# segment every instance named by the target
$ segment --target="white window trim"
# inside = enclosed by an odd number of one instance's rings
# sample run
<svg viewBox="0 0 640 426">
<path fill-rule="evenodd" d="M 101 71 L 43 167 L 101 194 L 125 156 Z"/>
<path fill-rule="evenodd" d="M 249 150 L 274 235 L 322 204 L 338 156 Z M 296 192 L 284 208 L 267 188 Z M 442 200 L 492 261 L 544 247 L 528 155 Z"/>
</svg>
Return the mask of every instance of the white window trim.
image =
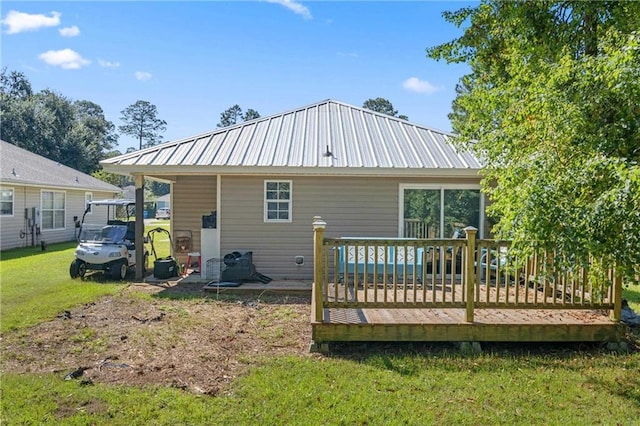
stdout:
<svg viewBox="0 0 640 426">
<path fill-rule="evenodd" d="M 40 206 L 40 222 L 39 224 L 40 228 L 43 232 L 52 231 L 65 230 L 66 228 L 67 202 L 66 204 L 66 191 L 47 190 L 41 189 Z M 42 198 L 44 192 L 51 193 L 62 193 L 64 196 L 64 213 L 63 217 L 64 219 L 62 228 L 49 228 L 45 229 L 43 226 L 43 219 L 44 215 L 43 202 Z M 55 225 L 55 220 L 54 223 Z"/>
<path fill-rule="evenodd" d="M 480 214 L 479 221 L 478 238 L 483 238 L 484 234 L 485 210 L 484 194 L 482 193 L 480 184 L 419 184 L 401 183 L 399 186 L 399 206 L 398 213 L 399 217 L 398 224 L 398 236 L 402 237 L 403 233 L 404 215 L 404 189 L 425 189 L 440 190 L 440 235 L 442 235 L 444 223 L 444 209 L 442 208 L 444 204 L 444 190 L 452 189 L 465 190 L 480 190 Z"/>
<path fill-rule="evenodd" d="M 273 180 L 264 180 L 263 193 L 264 207 L 263 218 L 265 223 L 291 223 L 293 215 L 293 184 L 292 180 L 271 179 Z M 274 200 L 267 199 L 267 183 L 289 183 L 289 199 L 284 201 L 278 200 L 275 201 L 282 202 L 287 202 L 289 206 L 288 211 L 288 219 L 268 219 L 268 202 L 273 202 Z"/>
<path fill-rule="evenodd" d="M 11 205 L 12 205 L 10 214 L 1 214 L 0 212 L 0 216 L 8 218 L 13 217 L 14 217 L 15 213 L 15 188 L 11 187 L 1 187 L 0 189 L 3 190 L 10 190 L 12 194 L 12 196 Z"/>
<path fill-rule="evenodd" d="M 91 192 L 85 192 L 84 199 L 84 208 L 83 215 L 86 210 L 88 206 L 88 201 L 90 202 L 93 201 L 93 193 Z M 92 207 L 90 211 L 85 214 L 90 215 L 91 215 L 93 211 Z M 91 198 L 87 201 L 87 200 L 87 196 L 88 196 Z M 66 206 L 65 204 L 65 208 L 66 210 Z"/>
</svg>

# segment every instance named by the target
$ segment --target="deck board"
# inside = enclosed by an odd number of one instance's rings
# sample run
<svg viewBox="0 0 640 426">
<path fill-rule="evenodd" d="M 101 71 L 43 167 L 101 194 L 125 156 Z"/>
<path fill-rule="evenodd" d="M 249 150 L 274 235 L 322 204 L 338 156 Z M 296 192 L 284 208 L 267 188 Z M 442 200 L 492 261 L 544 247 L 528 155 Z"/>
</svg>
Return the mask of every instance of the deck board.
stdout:
<svg viewBox="0 0 640 426">
<path fill-rule="evenodd" d="M 466 313 L 464 309 L 336 309 L 325 309 L 325 321 L 321 323 L 312 323 L 312 333 L 314 341 L 566 341 L 616 341 L 622 337 L 623 327 L 610 319 L 606 312 L 593 310 L 497 309 L 476 309 L 473 323 L 466 322 Z"/>
</svg>

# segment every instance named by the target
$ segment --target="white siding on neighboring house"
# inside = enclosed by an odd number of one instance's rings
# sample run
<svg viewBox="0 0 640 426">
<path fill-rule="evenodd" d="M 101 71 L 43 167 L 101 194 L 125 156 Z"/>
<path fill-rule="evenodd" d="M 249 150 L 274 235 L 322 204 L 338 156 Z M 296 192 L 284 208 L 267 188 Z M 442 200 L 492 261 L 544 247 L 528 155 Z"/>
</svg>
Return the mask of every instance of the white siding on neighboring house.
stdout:
<svg viewBox="0 0 640 426">
<path fill-rule="evenodd" d="M 37 223 L 41 230 L 36 244 L 43 240 L 48 244 L 58 242 L 73 241 L 76 237 L 76 230 L 73 219 L 76 215 L 80 221 L 85 207 L 85 190 L 42 189 L 38 187 L 22 186 L 14 186 L 14 216 L 0 216 L 0 228 L 2 229 L 1 250 L 28 246 L 32 245 L 32 238 L 25 219 L 25 209 L 36 207 L 41 210 L 41 197 L 42 191 L 65 192 L 65 210 L 64 225 L 63 229 L 48 230 L 42 229 L 42 223 Z M 106 209 L 102 212 L 94 213 L 91 219 L 97 223 L 106 222 Z M 113 193 L 103 192 L 93 192 L 95 199 L 113 198 Z M 40 215 L 42 219 L 42 210 Z M 21 231 L 23 236 L 21 239 Z"/>
</svg>

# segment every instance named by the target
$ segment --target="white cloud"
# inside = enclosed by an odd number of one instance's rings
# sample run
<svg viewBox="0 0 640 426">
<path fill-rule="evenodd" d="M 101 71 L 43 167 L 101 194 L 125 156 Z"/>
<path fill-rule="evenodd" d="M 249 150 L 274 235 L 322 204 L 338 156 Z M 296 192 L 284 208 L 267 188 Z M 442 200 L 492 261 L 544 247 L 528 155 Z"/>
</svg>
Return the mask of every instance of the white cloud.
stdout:
<svg viewBox="0 0 640 426">
<path fill-rule="evenodd" d="M 267 2 L 279 4 L 294 12 L 296 14 L 301 15 L 305 19 L 312 19 L 312 15 L 310 11 L 307 7 L 300 3 L 294 0 L 267 0 Z"/>
<path fill-rule="evenodd" d="M 418 93 L 430 94 L 435 92 L 442 89 L 441 88 L 433 85 L 425 80 L 421 80 L 416 77 L 411 77 L 403 82 L 403 87 L 404 89 Z"/>
<path fill-rule="evenodd" d="M 71 49 L 67 48 L 62 50 L 50 50 L 39 55 L 39 58 L 49 65 L 58 66 L 64 69 L 78 69 L 91 63 L 85 59 L 78 53 Z"/>
<path fill-rule="evenodd" d="M 152 74 L 148 72 L 137 71 L 136 73 L 135 71 L 135 77 L 137 80 L 144 81 L 150 80 L 152 78 Z"/>
<path fill-rule="evenodd" d="M 66 37 L 74 37 L 79 35 L 80 31 L 78 27 L 76 26 L 70 26 L 72 27 L 68 27 L 62 28 L 58 30 L 61 36 Z"/>
<path fill-rule="evenodd" d="M 1 22 L 8 27 L 6 34 L 15 34 L 27 31 L 34 31 L 44 27 L 58 26 L 60 23 L 60 18 L 61 14 L 58 12 L 52 11 L 50 17 L 42 14 L 31 14 L 10 10 L 3 21 Z"/>
<path fill-rule="evenodd" d="M 106 68 L 117 68 L 121 65 L 120 64 L 119 62 L 115 62 L 107 61 L 100 59 L 98 59 L 98 63 L 101 67 Z"/>
</svg>

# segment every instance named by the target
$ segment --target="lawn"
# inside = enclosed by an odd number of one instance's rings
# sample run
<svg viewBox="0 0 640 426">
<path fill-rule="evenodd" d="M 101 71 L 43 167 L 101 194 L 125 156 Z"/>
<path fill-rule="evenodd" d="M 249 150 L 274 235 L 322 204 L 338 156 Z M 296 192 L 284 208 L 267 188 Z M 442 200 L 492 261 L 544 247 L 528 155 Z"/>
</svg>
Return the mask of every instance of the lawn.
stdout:
<svg viewBox="0 0 640 426">
<path fill-rule="evenodd" d="M 316 355 L 286 350 L 288 346 L 309 342 L 308 329 L 299 325 L 309 320 L 295 313 L 306 306 L 269 305 L 260 299 L 253 302 L 156 297 L 127 284 L 98 279 L 80 281 L 67 278 L 74 244 L 51 245 L 45 253 L 32 248 L 3 252 L 0 267 L 2 315 L 1 414 L 3 424 L 94 424 L 98 425 L 195 424 L 370 424 L 528 424 L 637 424 L 640 417 L 640 354 L 637 350 L 638 334 L 630 336 L 634 352 L 617 354 L 597 344 L 535 345 L 484 344 L 482 355 L 462 355 L 453 344 L 337 344 L 330 355 Z M 37 324 L 52 320 L 62 311 L 101 300 L 106 295 L 114 306 L 135 306 L 150 319 L 160 309 L 166 321 L 144 324 L 131 320 L 138 331 L 116 334 L 129 342 L 140 338 L 158 356 L 169 357 L 175 347 L 192 345 L 200 368 L 215 369 L 216 363 L 205 349 L 209 345 L 223 349 L 242 348 L 243 352 L 223 351 L 223 355 L 242 366 L 238 375 L 229 374 L 228 385 L 214 395 L 195 393 L 192 387 L 180 385 L 128 385 L 63 379 L 68 371 L 53 365 L 31 373 L 6 370 L 15 359 L 6 358 L 17 351 L 4 345 L 25 344 L 53 354 L 53 361 L 59 336 L 36 334 Z M 76 319 L 80 332 L 73 335 L 74 350 L 96 360 L 114 354 L 100 327 L 81 326 L 89 317 Z M 195 350 L 195 340 L 183 340 L 188 331 L 198 329 L 202 339 L 216 327 L 238 330 L 227 338 L 211 341 Z M 234 348 L 232 339 L 238 340 L 255 330 L 267 344 L 252 348 L 241 342 Z M 624 292 L 633 309 L 640 310 L 640 287 L 631 287 Z M 71 326 L 72 320 L 64 321 L 50 322 L 61 331 Z M 296 324 L 301 331 L 295 343 L 288 332 Z M 38 364 L 38 359 L 31 359 L 27 351 L 19 362 Z M 248 314 L 240 320 L 230 315 L 238 309 Z M 215 322 L 209 313 L 223 314 L 224 322 Z M 171 341 L 161 341 L 168 329 Z M 150 356 L 146 362 L 152 364 L 158 360 Z M 59 353 L 61 359 L 74 354 Z M 124 357 L 114 363 L 128 362 Z M 90 312 L 90 308 L 73 312 Z"/>
</svg>

